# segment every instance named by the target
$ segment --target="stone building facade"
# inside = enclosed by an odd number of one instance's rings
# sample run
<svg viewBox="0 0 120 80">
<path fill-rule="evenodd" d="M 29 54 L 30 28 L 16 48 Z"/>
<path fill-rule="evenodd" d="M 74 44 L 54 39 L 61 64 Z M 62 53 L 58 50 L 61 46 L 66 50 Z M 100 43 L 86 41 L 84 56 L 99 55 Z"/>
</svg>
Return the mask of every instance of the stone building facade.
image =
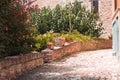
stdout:
<svg viewBox="0 0 120 80">
<path fill-rule="evenodd" d="M 47 7 L 50 6 L 48 7 L 53 8 L 58 4 L 62 4 L 61 0 L 35 0 L 33 4 L 31 5 L 38 5 L 39 8 L 41 8 L 45 6 Z"/>
<path fill-rule="evenodd" d="M 109 38 L 107 37 L 111 36 L 112 32 L 112 15 L 113 7 L 112 9 L 113 3 L 113 1 L 111 0 L 78 0 L 81 4 L 82 2 L 82 5 L 86 6 L 87 10 L 91 10 L 94 6 L 98 11 L 97 12 L 99 15 L 99 21 L 103 23 L 104 31 L 103 32 L 104 34 L 100 37 Z M 62 5 L 63 6 L 69 2 L 73 3 L 75 0 L 35 0 L 33 4 L 31 5 L 36 5 L 36 3 L 39 7 L 40 8 L 45 6 L 49 6 L 49 7 L 53 8 L 58 4 Z M 97 1 L 97 5 L 96 3 Z"/>
<path fill-rule="evenodd" d="M 112 5 L 112 0 L 99 0 L 99 11 L 100 21 L 103 22 L 103 26 L 105 29 L 104 33 L 104 37 L 111 36 L 112 32 L 112 7 L 113 3 Z"/>
</svg>

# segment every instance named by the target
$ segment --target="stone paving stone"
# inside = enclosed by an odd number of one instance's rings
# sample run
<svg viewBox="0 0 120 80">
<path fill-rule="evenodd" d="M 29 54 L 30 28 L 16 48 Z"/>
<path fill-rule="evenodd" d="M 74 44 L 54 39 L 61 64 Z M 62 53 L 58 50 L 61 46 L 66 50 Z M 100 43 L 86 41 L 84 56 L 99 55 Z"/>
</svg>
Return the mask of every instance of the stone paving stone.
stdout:
<svg viewBox="0 0 120 80">
<path fill-rule="evenodd" d="M 60 60 L 45 64 L 44 65 L 37 68 L 33 70 L 28 72 L 28 73 L 18 77 L 16 80 L 120 80 L 120 77 L 118 75 L 118 64 L 117 59 L 113 56 L 112 55 L 112 51 L 111 49 L 108 49 L 104 50 L 88 51 L 83 52 L 79 52 L 73 55 L 71 55 Z"/>
</svg>

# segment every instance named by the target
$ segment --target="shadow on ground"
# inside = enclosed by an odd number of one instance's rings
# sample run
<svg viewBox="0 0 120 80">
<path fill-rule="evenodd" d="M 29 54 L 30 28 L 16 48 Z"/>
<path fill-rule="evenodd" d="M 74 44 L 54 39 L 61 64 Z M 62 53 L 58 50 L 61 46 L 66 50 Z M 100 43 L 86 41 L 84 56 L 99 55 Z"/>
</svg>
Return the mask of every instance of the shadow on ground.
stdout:
<svg viewBox="0 0 120 80">
<path fill-rule="evenodd" d="M 98 77 L 96 78 L 92 77 L 84 76 L 77 75 L 77 74 L 74 70 L 73 66 L 69 67 L 71 66 L 56 65 L 55 65 L 54 61 L 52 64 L 49 64 L 49 63 L 39 67 L 33 70 L 29 71 L 29 72 L 17 77 L 17 79 L 11 79 L 14 80 L 109 80 L 106 78 L 102 78 Z M 64 61 L 67 59 L 63 59 L 60 61 Z M 59 63 L 57 60 L 56 62 L 59 64 Z M 83 65 L 79 66 L 79 67 L 83 67 L 81 66 Z"/>
<path fill-rule="evenodd" d="M 113 60 L 112 51 L 110 50 L 98 50 L 94 51 L 80 52 L 78 52 L 78 54 L 71 55 L 63 58 L 59 60 L 49 63 L 47 63 L 33 70 L 29 71 L 29 72 L 17 77 L 17 79 L 11 79 L 14 80 L 118 80 L 120 79 L 116 79 L 116 73 L 115 73 L 117 69 L 116 70 L 117 66 L 117 65 L 116 61 Z"/>
</svg>

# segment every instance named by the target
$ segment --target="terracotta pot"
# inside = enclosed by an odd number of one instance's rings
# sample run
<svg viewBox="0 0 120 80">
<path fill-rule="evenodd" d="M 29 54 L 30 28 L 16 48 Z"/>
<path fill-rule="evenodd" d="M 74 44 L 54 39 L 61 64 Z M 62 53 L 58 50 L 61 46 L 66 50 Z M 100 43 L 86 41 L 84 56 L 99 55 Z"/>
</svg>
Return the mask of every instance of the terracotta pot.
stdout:
<svg viewBox="0 0 120 80">
<path fill-rule="evenodd" d="M 65 39 L 60 39 L 60 42 L 61 46 L 64 46 L 65 42 Z"/>
<path fill-rule="evenodd" d="M 47 46 L 47 48 L 52 49 L 54 49 L 54 44 L 52 43 L 48 43 Z"/>
<path fill-rule="evenodd" d="M 71 39 L 66 39 L 66 42 L 69 43 L 73 42 L 73 40 Z"/>
</svg>

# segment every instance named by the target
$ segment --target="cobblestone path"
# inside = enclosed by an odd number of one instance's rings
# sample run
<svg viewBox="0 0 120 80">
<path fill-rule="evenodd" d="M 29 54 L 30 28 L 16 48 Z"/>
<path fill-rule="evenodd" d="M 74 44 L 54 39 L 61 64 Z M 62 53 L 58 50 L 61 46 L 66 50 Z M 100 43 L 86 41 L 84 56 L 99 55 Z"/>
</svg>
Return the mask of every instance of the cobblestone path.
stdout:
<svg viewBox="0 0 120 80">
<path fill-rule="evenodd" d="M 118 66 L 116 58 L 115 59 L 112 55 L 112 51 L 111 49 L 108 49 L 104 50 L 99 50 L 93 51 L 79 52 L 77 53 L 64 58 L 60 60 L 55 61 L 50 63 L 44 64 L 44 65 L 37 68 L 33 70 L 28 72 L 28 73 L 18 77 L 17 80 L 120 80 L 117 73 L 118 71 Z"/>
</svg>

